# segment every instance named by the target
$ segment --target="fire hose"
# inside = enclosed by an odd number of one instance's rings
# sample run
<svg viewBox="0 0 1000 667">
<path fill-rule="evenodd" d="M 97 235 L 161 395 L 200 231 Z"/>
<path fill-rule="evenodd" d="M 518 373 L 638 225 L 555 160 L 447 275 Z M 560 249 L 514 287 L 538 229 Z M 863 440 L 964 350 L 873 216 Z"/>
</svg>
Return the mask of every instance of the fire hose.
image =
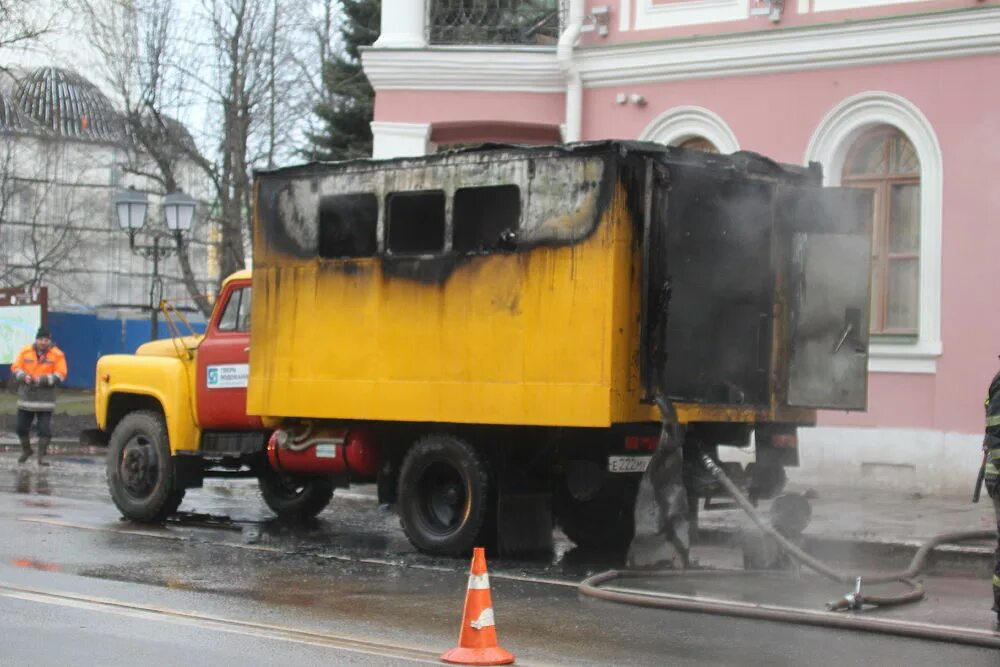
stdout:
<svg viewBox="0 0 1000 667">
<path fill-rule="evenodd" d="M 723 486 L 757 526 L 770 537 L 792 558 L 804 566 L 834 581 L 854 585 L 854 591 L 841 599 L 827 604 L 828 612 L 761 604 L 754 604 L 684 595 L 636 590 L 613 590 L 600 587 L 615 579 L 665 577 L 675 577 L 690 574 L 691 570 L 611 570 L 591 576 L 579 585 L 580 594 L 609 601 L 670 610 L 687 611 L 890 634 L 914 638 L 961 643 L 992 648 L 1000 648 L 1000 634 L 985 631 L 884 618 L 867 618 L 829 612 L 845 610 L 859 611 L 866 605 L 883 607 L 916 602 L 925 597 L 922 585 L 913 579 L 924 569 L 929 553 L 938 545 L 973 540 L 996 539 L 996 532 L 987 530 L 952 532 L 936 535 L 919 547 L 905 571 L 864 577 L 839 571 L 808 554 L 778 531 L 762 517 L 750 501 L 709 456 L 702 451 L 701 460 L 706 468 Z M 898 595 L 873 595 L 862 591 L 862 584 L 900 582 L 911 590 Z M 705 571 L 713 574 L 746 575 L 742 572 Z"/>
</svg>

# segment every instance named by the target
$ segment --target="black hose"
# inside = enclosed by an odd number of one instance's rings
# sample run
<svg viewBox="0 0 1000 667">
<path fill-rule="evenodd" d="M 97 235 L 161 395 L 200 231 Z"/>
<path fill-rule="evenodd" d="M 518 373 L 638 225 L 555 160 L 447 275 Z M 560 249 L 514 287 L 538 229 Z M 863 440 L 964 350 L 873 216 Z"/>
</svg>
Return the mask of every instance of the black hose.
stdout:
<svg viewBox="0 0 1000 667">
<path fill-rule="evenodd" d="M 629 578 L 685 575 L 686 571 L 609 570 L 586 579 L 578 587 L 582 594 L 600 599 L 649 607 L 698 612 L 885 633 L 916 638 L 963 643 L 1000 649 L 1000 635 L 981 631 L 887 619 L 876 619 L 776 606 L 707 599 L 682 595 L 637 591 L 601 589 L 600 585 L 616 579 Z M 920 547 L 905 570 L 895 573 L 865 577 L 838 571 L 808 554 L 782 535 L 762 517 L 739 489 L 707 454 L 702 453 L 702 462 L 713 476 L 719 481 L 759 528 L 770 536 L 794 559 L 803 565 L 837 582 L 857 585 L 856 591 L 841 600 L 827 605 L 830 610 L 859 609 L 864 605 L 891 606 L 915 602 L 925 597 L 921 584 L 913 580 L 923 570 L 929 553 L 940 544 L 971 540 L 996 539 L 996 532 L 983 530 L 944 533 L 933 537 Z M 861 593 L 862 583 L 874 584 L 898 581 L 909 587 L 911 591 L 893 596 L 881 596 Z M 713 576 L 723 573 L 712 571 Z M 726 574 L 746 574 L 735 572 Z"/>
</svg>

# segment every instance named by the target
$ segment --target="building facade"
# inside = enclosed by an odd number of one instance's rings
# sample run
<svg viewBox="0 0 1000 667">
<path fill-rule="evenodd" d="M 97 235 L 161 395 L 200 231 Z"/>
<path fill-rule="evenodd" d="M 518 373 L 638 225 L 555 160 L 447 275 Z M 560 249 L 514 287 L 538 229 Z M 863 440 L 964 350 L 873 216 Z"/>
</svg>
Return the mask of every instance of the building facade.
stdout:
<svg viewBox="0 0 1000 667">
<path fill-rule="evenodd" d="M 162 194 L 154 179 L 143 174 L 154 171 L 130 137 L 125 119 L 98 87 L 77 72 L 53 67 L 4 68 L 0 76 L 0 285 L 7 287 L 48 286 L 50 311 L 95 314 L 107 317 L 148 317 L 150 303 L 162 296 L 183 307 L 193 305 L 175 257 L 163 257 L 158 267 L 159 281 L 154 285 L 151 259 L 133 251 L 113 212 L 113 195 L 130 186 L 150 194 L 145 229 L 136 236 L 137 245 L 149 245 L 156 232 L 164 249 L 172 244 L 158 203 Z M 185 240 L 199 289 L 208 294 L 216 285 L 217 269 L 213 273 L 209 225 L 201 224 Z M 204 190 L 193 166 L 179 169 L 184 190 L 197 196 Z"/>
<path fill-rule="evenodd" d="M 723 152 L 753 150 L 785 163 L 822 163 L 826 184 L 870 189 L 875 193 L 869 393 L 867 413 L 821 413 L 819 427 L 800 433 L 802 461 L 798 481 L 955 494 L 970 492 L 979 463 L 985 388 L 997 368 L 1000 351 L 1000 311 L 990 297 L 1000 275 L 995 256 L 1000 190 L 989 186 L 989 175 L 1000 169 L 1000 89 L 992 83 L 1000 69 L 1000 0 L 502 0 L 477 4 L 454 0 L 383 0 L 382 37 L 363 55 L 364 69 L 375 89 L 374 156 L 421 155 L 447 145 L 486 141 L 537 143 L 613 138 L 646 140 Z"/>
</svg>

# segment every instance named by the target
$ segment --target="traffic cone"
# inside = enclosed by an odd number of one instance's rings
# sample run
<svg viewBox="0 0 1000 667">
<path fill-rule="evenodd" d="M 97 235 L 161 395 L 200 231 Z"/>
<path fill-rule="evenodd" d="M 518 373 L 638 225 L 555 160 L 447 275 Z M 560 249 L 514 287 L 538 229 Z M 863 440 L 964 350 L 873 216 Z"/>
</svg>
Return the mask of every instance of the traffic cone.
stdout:
<svg viewBox="0 0 1000 667">
<path fill-rule="evenodd" d="M 441 656 L 441 660 L 451 663 L 471 665 L 503 665 L 513 663 L 515 659 L 512 654 L 498 646 L 484 548 L 476 547 L 473 554 L 466 598 L 458 645 Z"/>
</svg>

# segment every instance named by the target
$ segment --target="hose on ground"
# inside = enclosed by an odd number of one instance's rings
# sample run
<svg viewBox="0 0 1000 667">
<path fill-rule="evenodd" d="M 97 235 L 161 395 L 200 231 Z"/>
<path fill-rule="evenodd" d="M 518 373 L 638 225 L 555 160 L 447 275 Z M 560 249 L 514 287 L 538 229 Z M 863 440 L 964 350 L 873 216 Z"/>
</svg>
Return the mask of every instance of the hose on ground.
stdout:
<svg viewBox="0 0 1000 667">
<path fill-rule="evenodd" d="M 688 573 L 683 571 L 610 570 L 590 577 L 579 585 L 580 594 L 609 601 L 658 608 L 706 613 L 883 633 L 915 638 L 962 643 L 1000 649 L 1000 635 L 989 632 L 891 619 L 877 619 L 776 606 L 709 599 L 691 596 L 634 590 L 611 590 L 600 587 L 614 579 L 678 576 Z M 808 554 L 784 536 L 762 517 L 750 501 L 711 458 L 703 452 L 700 459 L 706 468 L 725 488 L 758 527 L 777 542 L 780 547 L 800 564 L 836 582 L 855 585 L 855 591 L 842 599 L 828 604 L 830 611 L 861 609 L 865 605 L 890 606 L 916 602 L 924 597 L 923 585 L 913 580 L 924 569 L 929 552 L 941 544 L 973 540 L 996 539 L 996 532 L 986 530 L 952 532 L 936 535 L 920 547 L 905 570 L 895 573 L 863 577 L 839 571 Z M 873 595 L 861 592 L 862 583 L 875 584 L 899 582 L 911 589 L 898 595 Z M 727 574 L 742 575 L 746 573 L 733 572 Z"/>
<path fill-rule="evenodd" d="M 900 572 L 862 577 L 856 574 L 841 572 L 810 555 L 788 539 L 763 518 L 749 500 L 715 462 L 703 451 L 701 458 L 703 465 L 724 487 L 756 525 L 779 544 L 781 548 L 800 564 L 834 581 L 857 586 L 856 591 L 843 600 L 828 604 L 829 609 L 859 608 L 865 604 L 888 606 L 918 601 L 924 597 L 922 586 L 913 579 L 925 568 L 928 555 L 936 547 L 942 544 L 995 538 L 995 532 L 982 530 L 951 532 L 936 535 L 922 545 L 914 555 L 908 567 Z M 898 581 L 911 588 L 910 592 L 895 596 L 878 596 L 861 593 L 861 584 L 878 584 Z"/>
</svg>

